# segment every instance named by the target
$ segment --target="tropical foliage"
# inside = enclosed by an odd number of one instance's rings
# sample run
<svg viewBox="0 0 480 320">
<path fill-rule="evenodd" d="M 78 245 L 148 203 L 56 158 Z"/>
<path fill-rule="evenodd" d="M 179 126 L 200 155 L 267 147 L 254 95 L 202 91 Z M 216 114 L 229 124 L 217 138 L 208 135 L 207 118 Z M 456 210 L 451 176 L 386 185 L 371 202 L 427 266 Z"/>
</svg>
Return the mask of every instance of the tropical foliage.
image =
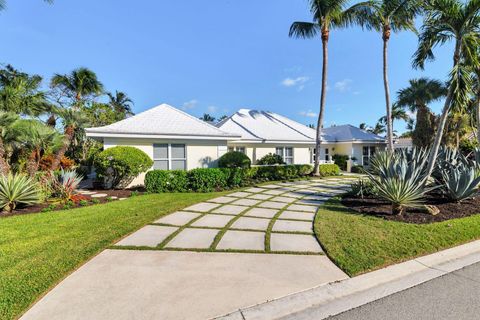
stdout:
<svg viewBox="0 0 480 320">
<path fill-rule="evenodd" d="M 9 173 L 8 175 L 0 175 L 0 211 L 12 212 L 18 205 L 32 205 L 40 202 L 40 198 L 35 181 L 22 174 L 13 174 Z"/>
</svg>

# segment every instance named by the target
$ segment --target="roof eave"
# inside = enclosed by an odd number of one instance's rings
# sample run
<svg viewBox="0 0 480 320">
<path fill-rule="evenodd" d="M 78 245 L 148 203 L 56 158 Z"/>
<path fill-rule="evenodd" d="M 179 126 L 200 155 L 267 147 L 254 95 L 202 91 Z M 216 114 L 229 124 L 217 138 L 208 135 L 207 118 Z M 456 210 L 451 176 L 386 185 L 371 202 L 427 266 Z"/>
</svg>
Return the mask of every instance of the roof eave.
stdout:
<svg viewBox="0 0 480 320">
<path fill-rule="evenodd" d="M 220 136 L 212 135 L 202 135 L 180 134 L 155 134 L 133 133 L 118 133 L 106 132 L 86 131 L 86 136 L 92 138 L 128 138 L 151 139 L 174 139 L 197 140 L 226 140 L 228 141 L 237 139 L 241 136 L 227 135 Z"/>
</svg>

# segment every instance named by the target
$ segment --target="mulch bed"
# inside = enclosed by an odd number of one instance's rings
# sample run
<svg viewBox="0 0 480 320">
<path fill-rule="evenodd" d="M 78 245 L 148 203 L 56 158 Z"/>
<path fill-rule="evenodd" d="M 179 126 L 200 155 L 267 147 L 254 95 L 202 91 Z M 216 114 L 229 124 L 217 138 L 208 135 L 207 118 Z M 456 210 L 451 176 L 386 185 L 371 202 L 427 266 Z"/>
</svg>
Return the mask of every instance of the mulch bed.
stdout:
<svg viewBox="0 0 480 320">
<path fill-rule="evenodd" d="M 380 217 L 389 220 L 418 224 L 422 224 L 445 221 L 452 219 L 466 217 L 480 213 L 480 194 L 472 199 L 465 200 L 460 203 L 450 202 L 446 199 L 438 195 L 431 195 L 427 197 L 425 204 L 435 206 L 441 211 L 436 215 L 432 215 L 418 210 L 414 208 L 409 208 L 401 215 L 391 215 L 391 205 L 384 201 L 373 198 L 364 198 L 364 199 L 347 196 L 343 197 L 341 201 L 343 205 L 359 213 Z"/>
<path fill-rule="evenodd" d="M 117 201 L 119 199 L 111 199 L 111 197 L 123 198 L 127 198 L 131 196 L 134 191 L 140 195 L 145 191 L 140 189 L 132 190 L 107 190 L 87 189 L 90 191 L 98 193 L 107 194 L 107 197 L 97 198 L 93 198 L 89 195 L 81 195 L 89 203 L 83 206 L 78 203 L 74 204 L 67 208 L 65 207 L 63 203 L 44 203 L 26 207 L 20 207 L 15 210 L 11 213 L 0 212 L 0 218 L 9 216 L 27 214 L 43 212 L 46 210 L 50 211 L 54 211 L 77 208 L 80 207 L 85 207 L 90 205 L 104 203 L 113 201 Z M 56 207 L 49 209 L 49 207 L 53 205 Z"/>
</svg>

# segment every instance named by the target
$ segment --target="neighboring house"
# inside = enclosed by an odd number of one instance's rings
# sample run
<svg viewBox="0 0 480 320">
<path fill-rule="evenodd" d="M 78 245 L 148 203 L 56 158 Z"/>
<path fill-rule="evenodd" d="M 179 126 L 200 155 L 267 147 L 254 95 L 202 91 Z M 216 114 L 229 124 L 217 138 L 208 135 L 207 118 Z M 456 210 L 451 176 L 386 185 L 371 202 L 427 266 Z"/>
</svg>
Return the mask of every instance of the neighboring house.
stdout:
<svg viewBox="0 0 480 320">
<path fill-rule="evenodd" d="M 403 149 L 412 150 L 414 146 L 413 147 L 413 142 L 412 138 L 408 137 L 404 137 L 406 138 L 398 138 L 394 139 L 394 149 Z"/>
<path fill-rule="evenodd" d="M 245 152 L 254 163 L 269 152 L 279 154 L 287 164 L 312 164 L 315 158 L 315 140 L 316 130 L 272 112 L 242 109 L 214 126 L 173 107 L 163 104 L 108 126 L 86 129 L 87 136 L 103 142 L 105 148 L 116 146 L 133 146 L 142 150 L 154 160 L 153 169 L 163 169 L 168 170 L 216 167 L 218 158 L 230 150 Z M 334 154 L 347 155 L 355 159 L 356 164 L 368 165 L 369 158 L 377 151 L 385 148 L 385 139 L 350 125 L 344 125 L 323 129 L 320 159 L 321 163 L 330 162 Z M 143 182 L 143 175 L 134 180 L 135 185 Z"/>
</svg>

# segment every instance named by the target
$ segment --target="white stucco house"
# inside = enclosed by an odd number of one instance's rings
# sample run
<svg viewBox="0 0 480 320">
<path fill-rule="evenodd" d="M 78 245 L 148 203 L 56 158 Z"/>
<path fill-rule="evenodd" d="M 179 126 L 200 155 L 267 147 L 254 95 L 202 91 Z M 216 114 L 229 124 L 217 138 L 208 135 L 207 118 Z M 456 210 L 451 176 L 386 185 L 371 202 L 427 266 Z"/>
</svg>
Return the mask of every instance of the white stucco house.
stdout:
<svg viewBox="0 0 480 320">
<path fill-rule="evenodd" d="M 242 109 L 216 125 L 209 124 L 167 104 L 163 104 L 123 120 L 106 126 L 86 129 L 87 136 L 103 142 L 105 148 L 117 146 L 133 146 L 139 148 L 152 158 L 154 162 L 152 169 L 162 169 L 166 170 L 183 169 L 188 170 L 201 167 L 216 167 L 217 161 L 222 155 L 231 150 L 244 152 L 254 163 L 268 153 L 278 153 L 287 164 L 309 164 L 315 161 L 315 130 L 276 113 L 263 111 Z M 343 125 L 323 129 L 320 161 L 331 161 L 333 154 L 347 155 L 354 158 L 357 164 L 368 165 L 369 158 L 377 151 L 385 148 L 385 139 L 350 125 Z M 144 177 L 140 176 L 133 182 L 138 184 L 143 182 Z"/>
</svg>

